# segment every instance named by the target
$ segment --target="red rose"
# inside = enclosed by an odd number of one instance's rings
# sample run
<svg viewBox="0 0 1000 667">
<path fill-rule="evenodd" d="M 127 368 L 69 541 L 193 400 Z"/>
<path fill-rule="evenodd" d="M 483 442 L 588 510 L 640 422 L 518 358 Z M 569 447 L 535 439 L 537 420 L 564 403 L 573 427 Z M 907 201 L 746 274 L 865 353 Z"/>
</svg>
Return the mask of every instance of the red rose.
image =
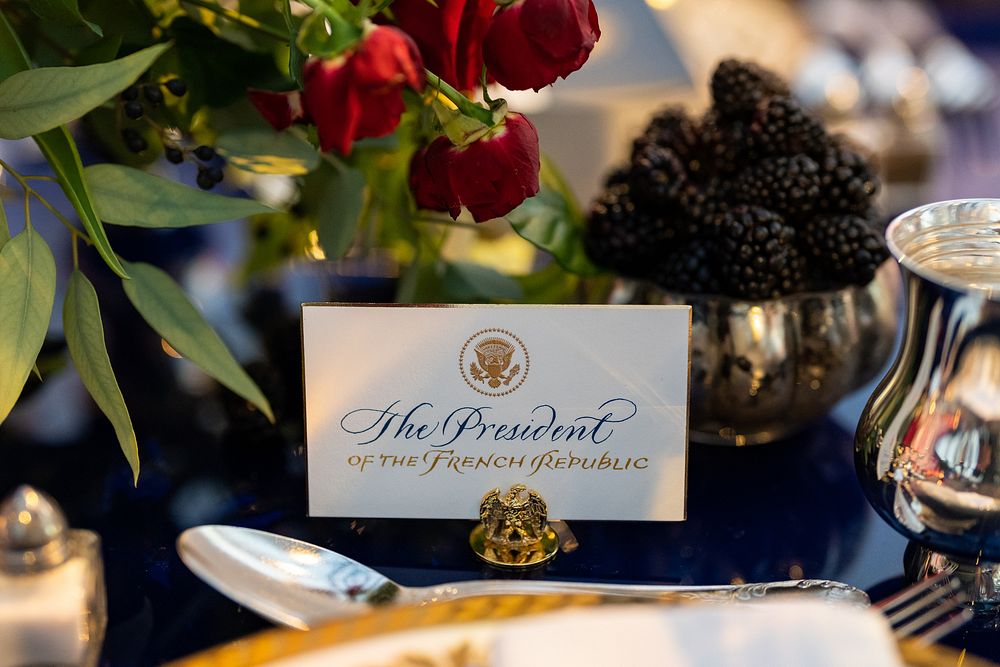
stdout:
<svg viewBox="0 0 1000 667">
<path fill-rule="evenodd" d="M 596 10 L 591 0 L 516 0 L 500 8 L 489 27 L 485 41 L 485 61 L 490 73 L 498 83 L 511 90 L 539 89 L 551 84 L 559 77 L 564 77 L 582 67 L 601 35 Z"/>
<path fill-rule="evenodd" d="M 480 222 L 505 215 L 526 199 L 538 193 L 540 164 L 537 132 L 532 124 L 521 114 L 508 113 L 502 121 L 477 140 L 465 146 L 454 146 L 446 136 L 436 138 L 428 147 L 417 152 L 411 163 L 410 186 L 419 207 L 449 212 L 452 218 L 457 218 L 462 206 L 466 207 L 476 221 Z"/>
<path fill-rule="evenodd" d="M 427 0 L 397 0 L 391 5 L 391 10 L 399 26 L 415 40 L 428 68 L 457 89 L 468 92 L 478 87 L 483 65 L 483 40 L 496 6 L 493 0 L 437 0 L 437 6 Z"/>
<path fill-rule="evenodd" d="M 302 104 L 300 91 L 286 92 L 275 92 L 250 89 L 247 94 L 250 100 L 265 119 L 277 130 L 283 130 L 297 122 L 305 122 L 309 121 Z"/>
<path fill-rule="evenodd" d="M 304 90 L 300 92 L 282 93 L 254 90 L 248 92 L 249 99 L 275 129 L 281 130 L 296 122 L 314 122 L 317 126 L 321 149 L 326 152 L 334 148 L 346 155 L 350 152 L 352 142 L 360 138 L 385 136 L 395 130 L 405 109 L 401 90 L 407 85 L 418 91 L 423 89 L 424 77 L 422 60 L 414 42 L 403 32 L 393 27 L 368 25 L 360 40 L 346 52 L 332 59 L 310 58 L 303 67 Z"/>
<path fill-rule="evenodd" d="M 369 26 L 361 40 L 348 52 L 330 60 L 311 58 L 303 68 L 303 107 L 317 125 L 321 150 L 328 151 L 334 148 L 346 155 L 350 152 L 352 142 L 360 138 L 385 136 L 395 130 L 405 107 L 402 94 L 403 87 L 407 85 L 416 90 L 422 90 L 424 81 L 422 60 L 414 42 L 403 31 L 387 26 Z"/>
</svg>

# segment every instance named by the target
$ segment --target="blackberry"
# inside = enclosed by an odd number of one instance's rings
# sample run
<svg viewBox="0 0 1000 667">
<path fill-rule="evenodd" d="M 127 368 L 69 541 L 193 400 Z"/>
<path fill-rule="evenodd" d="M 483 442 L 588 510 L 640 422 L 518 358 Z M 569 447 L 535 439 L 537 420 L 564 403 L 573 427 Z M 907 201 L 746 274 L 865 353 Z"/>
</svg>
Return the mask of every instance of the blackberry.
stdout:
<svg viewBox="0 0 1000 667">
<path fill-rule="evenodd" d="M 605 179 L 604 186 L 606 188 L 625 183 L 629 180 L 630 170 L 629 165 L 622 165 L 609 172 Z"/>
<path fill-rule="evenodd" d="M 692 235 L 714 236 L 716 232 L 716 227 L 719 216 L 729 208 L 729 189 L 725 181 L 718 179 L 712 179 L 705 183 L 698 184 L 690 183 L 682 190 L 679 196 L 679 202 L 681 211 L 688 220 L 694 231 Z"/>
<path fill-rule="evenodd" d="M 584 240 L 587 254 L 595 263 L 634 277 L 645 277 L 653 260 L 661 255 L 677 236 L 677 232 L 663 217 L 652 215 L 637 208 L 632 198 L 627 183 L 608 187 L 594 203 L 590 214 Z"/>
<path fill-rule="evenodd" d="M 713 111 L 709 111 L 703 117 L 698 127 L 700 170 L 703 176 L 721 176 L 735 174 L 746 162 L 745 140 L 746 128 L 742 121 L 726 121 Z"/>
<path fill-rule="evenodd" d="M 686 181 L 686 175 L 684 167 L 673 151 L 655 144 L 650 144 L 641 148 L 633 157 L 629 180 L 632 193 L 646 204 L 653 207 L 661 207 L 675 201 Z"/>
<path fill-rule="evenodd" d="M 647 146 L 653 144 L 672 151 L 690 174 L 697 174 L 701 168 L 700 161 L 700 141 L 697 123 L 680 107 L 668 107 L 653 117 L 643 134 L 633 142 L 632 159 Z"/>
<path fill-rule="evenodd" d="M 815 155 L 819 167 L 820 189 L 818 205 L 821 210 L 858 213 L 863 214 L 867 212 L 879 187 L 879 182 L 865 159 L 855 151 L 841 138 L 836 138 L 825 145 L 822 151 Z"/>
<path fill-rule="evenodd" d="M 739 203 L 762 206 L 792 218 L 799 218 L 813 210 L 816 206 L 820 191 L 819 167 L 813 160 L 803 154 L 792 157 L 781 157 L 767 158 L 747 169 L 738 176 L 733 186 L 733 197 Z"/>
<path fill-rule="evenodd" d="M 184 161 L 184 156 L 183 151 L 176 147 L 167 146 L 164 150 L 165 157 L 170 162 L 174 164 L 179 164 Z"/>
<path fill-rule="evenodd" d="M 164 84 L 168 91 L 173 95 L 177 97 L 180 97 L 186 94 L 187 90 L 186 83 L 180 79 L 171 79 Z"/>
<path fill-rule="evenodd" d="M 788 97 L 790 93 L 786 83 L 774 73 L 753 63 L 730 59 L 720 61 L 711 78 L 711 90 L 715 108 L 722 117 L 731 118 L 749 117 L 764 99 L 775 96 Z"/>
<path fill-rule="evenodd" d="M 827 134 L 822 124 L 793 99 L 782 97 L 774 97 L 762 103 L 755 113 L 745 137 L 748 150 L 755 158 L 805 153 L 812 154 L 822 150 L 827 140 Z"/>
<path fill-rule="evenodd" d="M 717 294 L 723 291 L 718 259 L 718 250 L 713 240 L 695 239 L 682 246 L 667 255 L 665 260 L 655 267 L 650 278 L 663 288 L 695 294 Z"/>
<path fill-rule="evenodd" d="M 872 229 L 864 218 L 849 214 L 815 217 L 804 226 L 802 233 L 803 247 L 819 267 L 826 269 L 838 282 L 862 286 L 871 281 L 877 269 L 889 256 L 882 237 Z"/>
<path fill-rule="evenodd" d="M 723 257 L 722 268 L 723 280 L 730 293 L 740 298 L 753 299 L 764 299 L 775 298 L 796 288 L 795 280 L 801 280 L 801 276 L 796 276 L 792 262 L 796 255 L 794 248 L 795 232 L 780 215 L 764 208 L 748 206 L 739 206 L 730 210 L 720 218 L 720 245 Z"/>
</svg>

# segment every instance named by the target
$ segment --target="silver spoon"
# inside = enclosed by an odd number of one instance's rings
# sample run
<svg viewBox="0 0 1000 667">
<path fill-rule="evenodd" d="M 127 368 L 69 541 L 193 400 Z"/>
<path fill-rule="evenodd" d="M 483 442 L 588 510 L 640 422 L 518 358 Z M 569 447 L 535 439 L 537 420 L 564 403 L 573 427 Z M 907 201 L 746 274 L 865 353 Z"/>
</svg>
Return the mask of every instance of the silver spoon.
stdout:
<svg viewBox="0 0 1000 667">
<path fill-rule="evenodd" d="M 670 600 L 693 600 L 719 602 L 747 602 L 789 595 L 804 595 L 859 606 L 871 604 L 865 592 L 847 584 L 825 580 L 809 580 L 718 586 L 625 585 L 536 580 L 477 580 L 443 584 L 429 587 L 407 587 L 398 584 L 372 569 L 337 553 L 305 542 L 258 530 L 228 526 L 210 525 L 189 529 L 178 538 L 177 547 L 182 561 L 201 579 L 241 605 L 276 623 L 305 630 L 336 618 L 354 615 L 385 605 L 419 605 L 480 595 L 492 595 L 588 593 L 610 596 Z"/>
</svg>

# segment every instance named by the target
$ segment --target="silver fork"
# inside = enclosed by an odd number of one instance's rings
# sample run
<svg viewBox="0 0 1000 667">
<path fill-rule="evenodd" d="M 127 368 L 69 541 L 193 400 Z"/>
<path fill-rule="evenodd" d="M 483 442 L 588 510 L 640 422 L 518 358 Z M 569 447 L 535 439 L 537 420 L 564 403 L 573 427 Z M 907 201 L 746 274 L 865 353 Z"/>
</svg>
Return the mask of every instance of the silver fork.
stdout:
<svg viewBox="0 0 1000 667">
<path fill-rule="evenodd" d="M 972 610 L 963 606 L 967 597 L 957 590 L 962 584 L 948 571 L 943 571 L 872 606 L 886 615 L 896 639 L 913 638 L 922 645 L 932 644 L 970 621 L 973 616 Z"/>
</svg>

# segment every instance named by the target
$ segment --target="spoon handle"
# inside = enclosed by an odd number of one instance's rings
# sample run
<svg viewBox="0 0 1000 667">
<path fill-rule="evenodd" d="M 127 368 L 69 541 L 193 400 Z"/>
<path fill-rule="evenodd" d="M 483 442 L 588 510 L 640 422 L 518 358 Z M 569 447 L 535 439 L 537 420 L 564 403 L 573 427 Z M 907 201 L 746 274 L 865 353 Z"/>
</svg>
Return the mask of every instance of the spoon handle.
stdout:
<svg viewBox="0 0 1000 667">
<path fill-rule="evenodd" d="M 805 596 L 865 607 L 871 605 L 868 595 L 860 589 L 840 582 L 825 580 L 804 580 L 716 586 L 628 585 L 536 580 L 477 580 L 446 584 L 416 590 L 421 603 L 484 595 L 517 595 L 579 593 L 616 597 L 660 600 L 665 601 L 695 601 L 729 603 L 747 603 L 778 597 Z"/>
</svg>

